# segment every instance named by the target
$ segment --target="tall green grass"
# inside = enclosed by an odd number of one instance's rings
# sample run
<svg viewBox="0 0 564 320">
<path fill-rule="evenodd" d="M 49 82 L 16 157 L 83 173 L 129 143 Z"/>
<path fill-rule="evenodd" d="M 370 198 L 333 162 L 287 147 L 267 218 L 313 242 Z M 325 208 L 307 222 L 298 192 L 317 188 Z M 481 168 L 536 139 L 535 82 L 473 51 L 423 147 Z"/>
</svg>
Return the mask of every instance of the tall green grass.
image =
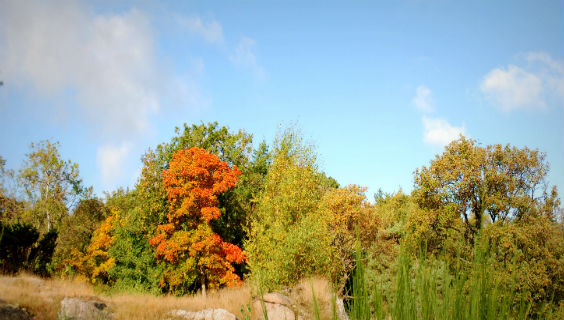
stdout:
<svg viewBox="0 0 564 320">
<path fill-rule="evenodd" d="M 349 316 L 351 320 L 387 319 L 401 320 L 422 319 L 455 319 L 474 320 L 493 319 L 497 320 L 524 319 L 529 318 L 532 303 L 525 300 L 526 294 L 510 290 L 494 278 L 495 271 L 492 263 L 487 244 L 480 242 L 474 247 L 474 257 L 469 266 L 464 268 L 459 264 L 453 268 L 441 259 L 428 258 L 423 255 L 413 259 L 402 245 L 398 259 L 398 265 L 391 294 L 383 295 L 382 284 L 377 283 L 372 289 L 368 287 L 364 260 L 360 250 L 357 246 L 356 260 L 357 264 L 352 277 L 352 300 L 349 306 Z M 548 319 L 552 317 L 550 306 L 547 311 L 535 316 L 535 318 Z"/>
</svg>

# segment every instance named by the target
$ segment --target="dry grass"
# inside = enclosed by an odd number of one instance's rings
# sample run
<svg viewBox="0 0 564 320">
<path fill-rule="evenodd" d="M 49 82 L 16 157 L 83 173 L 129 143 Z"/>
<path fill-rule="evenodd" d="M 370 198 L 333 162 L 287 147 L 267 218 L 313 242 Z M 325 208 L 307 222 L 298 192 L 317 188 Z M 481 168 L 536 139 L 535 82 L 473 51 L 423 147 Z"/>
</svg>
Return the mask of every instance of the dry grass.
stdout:
<svg viewBox="0 0 564 320">
<path fill-rule="evenodd" d="M 194 311 L 210 308 L 224 308 L 242 319 L 241 307 L 251 303 L 251 289 L 246 285 L 236 288 L 228 288 L 209 293 L 206 299 L 199 295 L 181 297 L 167 296 L 155 296 L 147 294 L 116 294 L 108 295 L 95 292 L 94 288 L 86 283 L 67 279 L 43 279 L 33 276 L 24 274 L 14 277 L 0 276 L 0 299 L 11 304 L 19 304 L 35 314 L 35 319 L 55 319 L 60 307 L 60 303 L 64 297 L 78 297 L 90 299 L 95 298 L 104 302 L 110 306 L 114 312 L 116 319 L 159 319 L 169 311 L 175 309 Z"/>
<path fill-rule="evenodd" d="M 20 305 L 32 312 L 37 320 L 50 319 L 55 319 L 60 308 L 60 302 L 66 297 L 75 297 L 100 300 L 110 306 L 117 320 L 122 319 L 161 319 L 168 312 L 175 309 L 182 309 L 190 311 L 196 311 L 211 308 L 223 308 L 234 314 L 241 319 L 246 319 L 240 309 L 252 304 L 251 288 L 248 284 L 235 288 L 227 288 L 212 292 L 205 298 L 199 294 L 181 297 L 169 296 L 154 296 L 149 294 L 121 293 L 108 294 L 100 292 L 84 281 L 68 279 L 43 279 L 27 274 L 22 274 L 14 277 L 6 276 L 0 276 L 0 299 L 7 303 Z M 332 313 L 332 289 L 330 284 L 327 280 L 319 278 L 304 279 L 295 287 L 290 289 L 285 292 L 295 304 L 297 310 L 303 319 L 313 319 L 314 305 L 313 300 L 312 283 L 322 319 L 331 319 Z"/>
<path fill-rule="evenodd" d="M 326 279 L 320 278 L 311 278 L 303 280 L 295 287 L 290 290 L 290 298 L 297 306 L 301 315 L 303 315 L 305 319 L 314 319 L 314 309 L 313 294 L 315 294 L 320 313 L 321 319 L 332 319 L 332 310 L 333 290 L 331 284 Z"/>
<path fill-rule="evenodd" d="M 67 280 L 52 279 L 44 280 L 34 276 L 23 274 L 16 277 L 4 276 L 0 276 L 0 298 L 6 302 L 12 304 L 17 304 L 24 307 L 35 315 L 35 319 L 55 319 L 58 312 L 61 300 L 66 296 L 81 297 L 89 297 L 94 296 L 93 288 L 84 283 Z"/>
<path fill-rule="evenodd" d="M 251 299 L 250 288 L 245 285 L 237 288 L 227 288 L 209 293 L 206 298 L 199 294 L 195 295 L 182 297 L 166 296 L 157 296 L 142 294 L 132 294 L 114 295 L 110 299 L 115 311 L 117 319 L 156 319 L 160 318 L 169 311 L 175 309 L 182 309 L 190 311 L 196 311 L 211 308 L 223 308 L 241 318 L 241 307 L 251 303 Z"/>
</svg>

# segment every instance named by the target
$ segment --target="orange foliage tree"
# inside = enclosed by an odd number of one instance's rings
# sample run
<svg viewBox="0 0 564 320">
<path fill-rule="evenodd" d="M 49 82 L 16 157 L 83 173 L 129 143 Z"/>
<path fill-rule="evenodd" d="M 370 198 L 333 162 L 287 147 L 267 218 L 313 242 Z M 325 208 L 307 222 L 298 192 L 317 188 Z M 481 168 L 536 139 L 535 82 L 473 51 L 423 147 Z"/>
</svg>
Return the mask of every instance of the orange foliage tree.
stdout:
<svg viewBox="0 0 564 320">
<path fill-rule="evenodd" d="M 200 284 L 205 295 L 206 286 L 213 289 L 224 285 L 231 286 L 240 283 L 240 277 L 235 274 L 233 264 L 246 261 L 246 257 L 240 248 L 230 243 L 224 242 L 218 234 L 214 233 L 209 222 L 221 216 L 217 196 L 235 186 L 241 172 L 235 166 L 231 169 L 226 162 L 221 161 L 218 157 L 201 148 L 195 147 L 185 150 L 181 150 L 174 154 L 169 164 L 169 169 L 163 171 L 163 184 L 166 190 L 169 202 L 168 223 L 159 225 L 156 234 L 149 242 L 155 247 L 155 256 L 158 262 L 166 264 L 160 284 L 163 288 L 178 294 L 184 293 L 196 284 Z"/>
<path fill-rule="evenodd" d="M 82 275 L 87 277 L 92 283 L 107 283 L 109 279 L 108 273 L 109 269 L 113 267 L 115 263 L 114 258 L 110 257 L 108 252 L 110 247 L 114 244 L 115 237 L 112 233 L 116 223 L 119 221 L 119 213 L 115 211 L 105 219 L 98 229 L 94 231 L 87 249 L 84 254 L 73 248 L 70 254 L 72 258 L 63 261 L 62 265 L 73 269 Z"/>
</svg>

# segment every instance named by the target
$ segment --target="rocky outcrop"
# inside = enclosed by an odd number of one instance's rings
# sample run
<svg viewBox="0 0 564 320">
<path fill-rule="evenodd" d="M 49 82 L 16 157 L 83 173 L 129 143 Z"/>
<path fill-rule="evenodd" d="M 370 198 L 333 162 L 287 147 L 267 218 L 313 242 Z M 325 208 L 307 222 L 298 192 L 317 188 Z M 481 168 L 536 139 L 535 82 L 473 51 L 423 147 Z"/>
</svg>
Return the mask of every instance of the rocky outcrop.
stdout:
<svg viewBox="0 0 564 320">
<path fill-rule="evenodd" d="M 173 310 L 168 313 L 166 320 L 239 320 L 236 316 L 224 309 L 206 309 L 199 311 L 194 312 L 183 310 Z"/>
<path fill-rule="evenodd" d="M 104 320 L 113 319 L 113 315 L 105 303 L 95 300 L 85 300 L 77 298 L 64 298 L 61 302 L 61 308 L 57 318 L 60 320 Z"/>
<path fill-rule="evenodd" d="M 269 320 L 296 320 L 309 319 L 312 315 L 307 312 L 303 305 L 296 305 L 289 297 L 279 293 L 269 293 L 262 296 L 262 300 L 260 297 L 253 301 L 253 306 L 254 314 L 257 319 L 264 319 L 264 312 L 266 312 Z M 348 316 L 345 310 L 344 304 L 342 299 L 336 299 L 336 311 L 337 319 L 342 320 L 349 320 Z"/>
<path fill-rule="evenodd" d="M 301 319 L 301 317 L 296 317 L 295 313 L 292 309 L 292 304 L 289 298 L 279 293 L 269 293 L 263 295 L 261 299 L 256 299 L 253 303 L 253 309 L 258 316 L 262 319 L 265 311 L 267 315 L 269 320 L 288 320 Z"/>
<path fill-rule="evenodd" d="M 340 320 L 349 320 L 348 314 L 347 314 L 345 309 L 343 300 L 341 299 L 336 299 L 337 318 Z"/>
</svg>

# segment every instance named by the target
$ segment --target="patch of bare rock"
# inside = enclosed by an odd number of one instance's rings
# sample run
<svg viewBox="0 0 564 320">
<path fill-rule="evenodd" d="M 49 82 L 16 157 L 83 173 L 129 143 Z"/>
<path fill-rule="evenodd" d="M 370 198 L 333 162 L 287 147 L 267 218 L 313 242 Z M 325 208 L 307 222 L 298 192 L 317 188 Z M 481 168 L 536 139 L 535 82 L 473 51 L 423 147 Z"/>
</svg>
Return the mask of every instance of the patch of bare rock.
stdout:
<svg viewBox="0 0 564 320">
<path fill-rule="evenodd" d="M 269 320 L 303 320 L 308 319 L 308 313 L 292 301 L 289 297 L 277 292 L 273 293 L 263 294 L 262 299 L 259 297 L 253 301 L 253 309 L 256 315 L 260 319 L 265 319 L 267 316 Z M 337 318 L 340 320 L 349 320 L 344 308 L 343 302 L 341 299 L 337 299 L 336 303 L 337 311 Z"/>
<path fill-rule="evenodd" d="M 195 312 L 183 310 L 173 310 L 168 313 L 166 320 L 239 320 L 236 316 L 224 309 L 204 309 L 206 310 L 196 311 Z"/>
<path fill-rule="evenodd" d="M 97 300 L 91 300 L 76 298 L 70 298 L 66 297 L 61 302 L 61 308 L 59 313 L 57 319 L 62 320 L 108 320 L 113 319 L 113 314 L 105 303 Z"/>
</svg>

